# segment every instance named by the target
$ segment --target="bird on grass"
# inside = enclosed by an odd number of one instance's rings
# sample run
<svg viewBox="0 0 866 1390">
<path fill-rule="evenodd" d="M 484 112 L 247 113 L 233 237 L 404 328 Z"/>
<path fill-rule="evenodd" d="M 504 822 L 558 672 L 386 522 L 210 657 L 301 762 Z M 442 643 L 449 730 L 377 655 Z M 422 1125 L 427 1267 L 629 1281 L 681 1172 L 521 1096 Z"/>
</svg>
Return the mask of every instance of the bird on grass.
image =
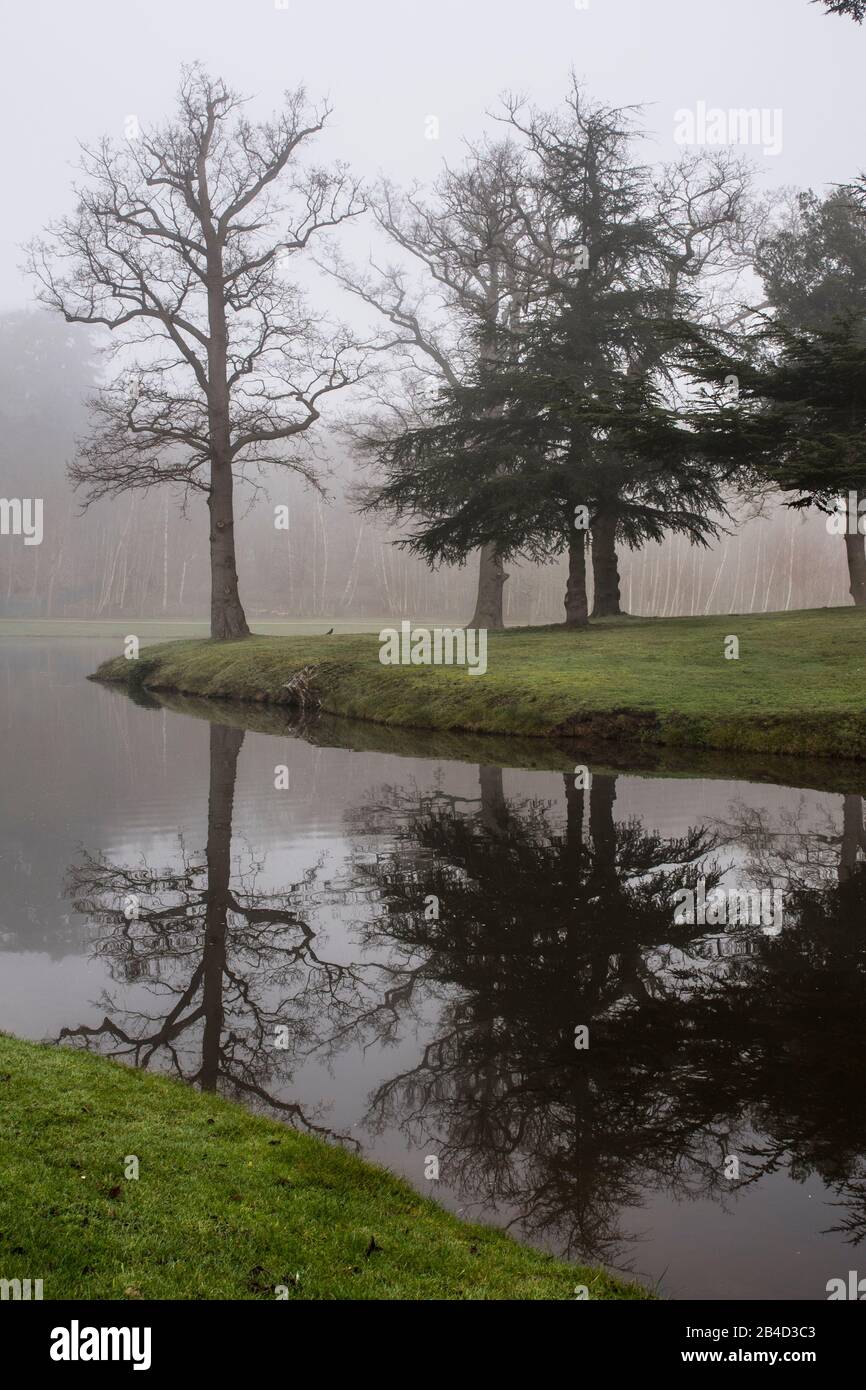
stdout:
<svg viewBox="0 0 866 1390">
<path fill-rule="evenodd" d="M 332 635 L 334 631 L 333 627 L 327 631 L 324 635 Z"/>
</svg>

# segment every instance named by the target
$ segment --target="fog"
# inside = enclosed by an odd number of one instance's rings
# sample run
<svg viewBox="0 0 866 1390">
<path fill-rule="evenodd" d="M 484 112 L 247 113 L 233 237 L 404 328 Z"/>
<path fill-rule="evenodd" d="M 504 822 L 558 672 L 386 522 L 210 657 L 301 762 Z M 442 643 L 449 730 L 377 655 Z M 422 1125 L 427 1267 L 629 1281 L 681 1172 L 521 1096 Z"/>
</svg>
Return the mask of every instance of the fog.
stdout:
<svg viewBox="0 0 866 1390">
<path fill-rule="evenodd" d="M 316 161 L 344 160 L 360 178 L 427 185 L 494 124 L 490 114 L 503 90 L 518 92 L 543 108 L 560 104 L 572 69 L 591 97 L 610 105 L 642 104 L 648 163 L 676 158 L 676 112 L 700 105 L 780 112 L 781 149 L 748 148 L 758 191 L 811 188 L 822 194 L 864 171 L 863 71 L 866 31 L 802 0 L 602 0 L 543 0 L 530 8 L 513 0 L 442 0 L 435 6 L 396 0 L 315 5 L 303 0 L 195 0 L 116 4 L 89 0 L 80 7 L 8 7 L 2 65 L 5 193 L 0 258 L 1 494 L 44 498 L 44 543 L 27 548 L 17 536 L 0 537 L 0 613 L 8 617 L 204 616 L 209 583 L 205 505 L 192 502 L 185 516 L 167 488 L 98 502 L 84 516 L 64 471 L 89 426 L 83 401 L 107 369 L 99 354 L 109 334 L 69 325 L 37 308 L 21 247 L 73 206 L 72 182 L 80 142 L 123 138 L 131 116 L 144 127 L 172 113 L 181 64 L 198 61 L 252 100 L 250 114 L 262 118 L 278 105 L 284 89 L 304 83 L 312 99 L 328 96 L 334 112 L 315 149 Z M 262 475 L 239 496 L 237 530 L 241 591 L 250 616 L 370 619 L 410 612 L 419 617 L 468 618 L 474 597 L 475 561 L 434 571 L 395 546 L 387 524 L 357 515 L 343 495 L 358 469 L 339 424 L 354 408 L 348 397 L 323 411 L 315 442 L 325 496 L 288 473 Z M 770 500 L 759 517 L 747 519 L 705 552 L 679 539 L 620 553 L 624 608 L 646 614 L 746 611 L 848 603 L 845 551 L 818 514 L 788 511 Z M 509 562 L 504 611 L 508 623 L 560 621 L 564 566 Z M 306 266 L 302 281 L 317 309 L 365 327 L 367 320 L 332 279 Z M 368 217 L 340 230 L 337 240 L 351 260 L 362 264 L 377 239 Z M 289 534 L 274 531 L 274 506 L 289 504 Z"/>
</svg>

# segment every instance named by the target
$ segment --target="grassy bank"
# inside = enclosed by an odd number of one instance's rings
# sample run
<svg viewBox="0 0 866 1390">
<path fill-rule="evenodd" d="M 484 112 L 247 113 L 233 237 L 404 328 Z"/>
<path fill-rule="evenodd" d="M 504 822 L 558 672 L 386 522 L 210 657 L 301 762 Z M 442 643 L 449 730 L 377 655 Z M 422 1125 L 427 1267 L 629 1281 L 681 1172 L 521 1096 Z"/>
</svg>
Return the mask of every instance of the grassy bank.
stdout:
<svg viewBox="0 0 866 1390">
<path fill-rule="evenodd" d="M 281 1284 L 297 1299 L 570 1299 L 580 1283 L 598 1300 L 645 1298 L 647 1293 L 594 1270 L 564 1265 L 491 1229 L 463 1223 L 395 1178 L 340 1149 L 173 1081 L 131 1070 L 108 1060 L 0 1036 L 0 1279 L 43 1279 L 45 1299 L 272 1299 Z M 139 1157 L 139 1180 L 126 1180 L 123 1165 L 130 1154 Z"/>
<path fill-rule="evenodd" d="M 772 614 L 670 619 L 622 619 L 594 624 L 588 632 L 569 633 L 560 628 L 516 629 L 489 637 L 487 674 L 472 675 L 460 667 L 381 665 L 377 635 L 258 636 L 243 642 L 180 641 L 144 647 L 137 663 L 120 657 L 103 665 L 97 674 L 102 679 L 201 696 L 246 701 L 286 703 L 285 683 L 299 670 L 308 666 L 316 704 L 327 713 L 401 726 L 495 734 L 604 739 L 677 747 L 866 759 L 866 611 L 846 608 Z M 731 634 L 739 640 L 739 658 L 725 659 L 725 642 Z"/>
</svg>

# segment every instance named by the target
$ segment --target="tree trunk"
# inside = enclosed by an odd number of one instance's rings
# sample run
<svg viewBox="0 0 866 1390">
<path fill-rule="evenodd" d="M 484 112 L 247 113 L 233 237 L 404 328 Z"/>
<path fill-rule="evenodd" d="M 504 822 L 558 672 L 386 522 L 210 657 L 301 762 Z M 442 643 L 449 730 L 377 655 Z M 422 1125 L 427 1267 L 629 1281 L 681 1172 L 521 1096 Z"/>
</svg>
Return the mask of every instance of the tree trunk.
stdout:
<svg viewBox="0 0 866 1390">
<path fill-rule="evenodd" d="M 230 465 L 219 462 L 213 455 L 211 466 L 211 485 L 208 501 L 210 517 L 211 605 L 211 638 L 223 640 L 244 638 L 250 635 L 239 593 L 235 554 L 233 506 L 233 482 Z"/>
<path fill-rule="evenodd" d="M 846 553 L 849 577 L 849 591 L 853 599 L 855 606 L 866 606 L 866 552 L 864 552 L 864 538 L 859 532 L 852 534 L 846 531 L 845 538 Z M 858 500 L 861 495 L 858 491 Z"/>
<path fill-rule="evenodd" d="M 220 640 L 244 638 L 251 635 L 239 594 L 235 552 L 230 414 L 230 393 L 228 385 L 228 340 L 225 309 L 225 291 L 222 247 L 214 232 L 205 231 L 208 246 L 207 275 L 209 333 L 208 354 L 208 415 L 211 469 L 208 502 L 210 517 L 211 607 L 211 637 Z M 205 225 L 210 225 L 210 207 L 203 161 L 199 173 L 199 195 L 203 203 Z"/>
<path fill-rule="evenodd" d="M 863 799 L 860 795 L 846 794 L 843 798 L 843 819 L 838 879 L 840 883 L 848 881 L 856 871 L 860 850 L 866 850 L 866 836 L 864 830 Z"/>
<path fill-rule="evenodd" d="M 590 819 L 590 832 L 596 857 L 596 868 L 602 880 L 610 886 L 617 882 L 616 864 L 616 829 L 613 811 L 616 794 L 616 775 L 604 774 L 593 774 L 589 799 Z"/>
<path fill-rule="evenodd" d="M 479 560 L 478 583 L 475 610 L 469 626 L 476 629 L 483 628 L 493 630 L 504 630 L 503 605 L 503 586 L 508 576 L 504 570 L 502 559 L 493 545 L 488 543 L 481 547 Z"/>
<path fill-rule="evenodd" d="M 584 788 L 577 786 L 577 779 L 574 773 L 563 774 L 566 806 L 566 833 L 564 843 L 564 856 L 566 864 L 566 871 L 573 871 L 579 864 L 584 851 L 583 831 L 585 796 Z"/>
<path fill-rule="evenodd" d="M 479 775 L 481 799 L 481 822 L 488 831 L 497 831 L 501 826 L 507 812 L 503 783 L 503 768 L 494 766 L 479 765 Z"/>
<path fill-rule="evenodd" d="M 591 528 L 594 590 L 593 618 L 621 615 L 619 571 L 615 544 L 616 522 L 615 515 L 602 511 Z"/>
<path fill-rule="evenodd" d="M 227 918 L 230 883 L 233 806 L 238 757 L 245 731 L 233 727 L 210 725 L 210 773 L 206 859 L 207 879 L 205 938 L 201 968 L 203 1029 L 202 1040 L 202 1063 L 198 1081 L 203 1091 L 216 1091 L 219 1080 L 224 1013 L 223 999 L 227 951 Z"/>
<path fill-rule="evenodd" d="M 572 530 L 569 541 L 569 567 L 565 598 L 566 628 L 582 628 L 588 626 L 588 606 L 586 584 L 586 557 L 585 536 L 583 530 Z"/>
</svg>

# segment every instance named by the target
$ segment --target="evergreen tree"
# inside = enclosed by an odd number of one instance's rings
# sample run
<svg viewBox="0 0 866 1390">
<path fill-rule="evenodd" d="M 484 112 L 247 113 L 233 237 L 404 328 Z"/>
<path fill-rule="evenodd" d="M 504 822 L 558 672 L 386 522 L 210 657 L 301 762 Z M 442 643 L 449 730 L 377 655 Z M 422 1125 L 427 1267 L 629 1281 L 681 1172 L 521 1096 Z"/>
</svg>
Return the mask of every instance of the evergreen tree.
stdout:
<svg viewBox="0 0 866 1390">
<path fill-rule="evenodd" d="M 676 313 L 687 303 L 670 260 L 668 230 L 648 205 L 648 171 L 632 161 L 630 113 L 588 104 L 576 86 L 564 117 L 533 112 L 524 120 L 519 106 L 508 107 L 509 121 L 526 139 L 533 170 L 522 212 L 527 235 L 545 270 L 539 286 L 517 320 L 498 325 L 496 339 L 466 384 L 444 388 L 432 422 L 367 442 L 380 468 L 381 481 L 368 492 L 366 505 L 415 521 L 403 542 L 433 561 L 462 559 L 475 545 L 494 545 L 504 557 L 520 554 L 539 560 L 569 552 L 566 624 L 577 628 L 588 623 L 585 571 L 587 532 L 609 564 L 595 563 L 597 612 L 619 611 L 614 538 L 635 546 L 675 529 L 702 543 L 717 530 L 710 513 L 723 511 L 719 476 L 700 456 L 693 433 L 682 426 L 666 393 L 669 363 L 683 330 Z"/>
<path fill-rule="evenodd" d="M 763 476 L 789 495 L 788 507 L 816 506 L 828 514 L 828 532 L 844 535 L 852 597 L 856 606 L 866 605 L 866 558 L 859 514 L 866 495 L 866 321 L 858 310 L 833 317 L 825 326 L 809 330 L 788 328 L 777 319 L 752 336 L 737 352 L 704 346 L 697 350 L 704 379 L 717 385 L 734 376 L 738 381 L 739 400 L 696 411 L 691 419 L 708 457 L 716 459 L 720 467 L 752 470 L 756 478 Z"/>
<path fill-rule="evenodd" d="M 826 14 L 850 17 L 860 25 L 866 17 L 866 0 L 813 0 L 813 3 L 824 3 Z"/>
<path fill-rule="evenodd" d="M 857 517 L 866 497 L 864 388 L 866 381 L 866 214 L 864 210 L 864 182 L 837 190 L 822 201 L 809 191 L 799 196 L 792 220 L 763 241 L 755 262 L 774 315 L 757 330 L 742 337 L 704 341 L 696 350 L 699 374 L 718 389 L 725 380 L 736 379 L 740 400 L 723 404 L 718 411 L 698 411 L 693 421 L 707 446 L 726 467 L 736 463 L 788 493 L 787 505 L 799 508 L 813 505 L 834 515 L 827 530 L 844 536 L 850 591 L 856 605 L 866 605 L 866 555 Z"/>
</svg>

